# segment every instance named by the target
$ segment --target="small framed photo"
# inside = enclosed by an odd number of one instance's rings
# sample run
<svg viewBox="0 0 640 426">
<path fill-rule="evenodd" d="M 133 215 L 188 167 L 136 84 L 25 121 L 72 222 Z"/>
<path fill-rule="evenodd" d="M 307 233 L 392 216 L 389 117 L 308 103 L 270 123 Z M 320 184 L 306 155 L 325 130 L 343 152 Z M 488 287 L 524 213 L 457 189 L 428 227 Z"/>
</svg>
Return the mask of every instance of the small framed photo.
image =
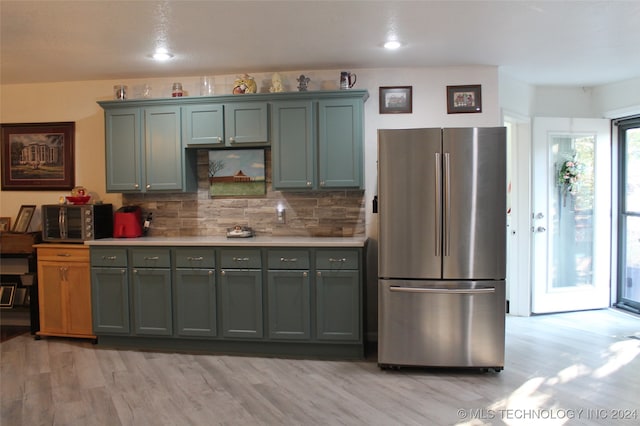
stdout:
<svg viewBox="0 0 640 426">
<path fill-rule="evenodd" d="M 383 87 L 379 87 L 379 114 L 386 114 L 412 113 L 412 86 L 387 86 Z"/>
<path fill-rule="evenodd" d="M 3 284 L 0 288 L 0 308 L 12 308 L 14 304 L 15 291 L 17 287 L 13 284 Z"/>
<path fill-rule="evenodd" d="M 36 206 L 34 205 L 22 205 L 20 209 L 13 228 L 12 231 L 18 233 L 23 233 L 27 232 L 33 216 L 35 212 Z"/>
<path fill-rule="evenodd" d="M 0 217 L 0 232 L 9 232 L 11 229 L 11 218 L 9 217 Z"/>
<path fill-rule="evenodd" d="M 447 86 L 447 114 L 464 113 L 478 113 L 482 112 L 481 89 L 481 85 L 461 85 L 457 86 Z"/>
<path fill-rule="evenodd" d="M 1 187 L 2 191 L 13 190 L 17 191 L 32 190 L 71 190 L 75 185 L 75 163 L 74 150 L 75 122 L 53 122 L 45 123 L 0 124 L 2 150 L 2 160 Z"/>
</svg>

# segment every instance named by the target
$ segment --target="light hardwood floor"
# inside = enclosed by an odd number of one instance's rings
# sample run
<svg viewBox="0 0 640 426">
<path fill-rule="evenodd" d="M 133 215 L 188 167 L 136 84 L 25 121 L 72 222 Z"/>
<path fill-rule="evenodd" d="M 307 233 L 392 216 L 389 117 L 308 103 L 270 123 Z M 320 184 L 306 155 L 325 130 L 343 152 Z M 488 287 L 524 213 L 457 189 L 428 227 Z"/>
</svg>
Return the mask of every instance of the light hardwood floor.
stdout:
<svg viewBox="0 0 640 426">
<path fill-rule="evenodd" d="M 614 310 L 591 311 L 531 317 L 507 317 L 506 368 L 500 373 L 479 373 L 475 371 L 416 369 L 380 371 L 373 357 L 360 361 L 308 360 L 104 349 L 87 341 L 53 338 L 37 341 L 27 334 L 1 344 L 1 426 L 28 425 L 356 425 L 444 425 L 521 424 L 550 425 L 635 425 L 640 423 L 640 317 Z M 620 415 L 637 418 L 617 420 Z"/>
</svg>

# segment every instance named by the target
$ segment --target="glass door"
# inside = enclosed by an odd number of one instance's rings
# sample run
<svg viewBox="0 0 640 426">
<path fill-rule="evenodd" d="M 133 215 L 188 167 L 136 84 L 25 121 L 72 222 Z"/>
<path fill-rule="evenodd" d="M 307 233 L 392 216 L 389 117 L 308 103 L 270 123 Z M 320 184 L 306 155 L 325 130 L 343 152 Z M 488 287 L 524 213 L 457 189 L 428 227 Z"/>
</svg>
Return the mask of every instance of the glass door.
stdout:
<svg viewBox="0 0 640 426">
<path fill-rule="evenodd" d="M 620 186 L 619 194 L 620 203 L 619 236 L 618 281 L 618 306 L 640 311 L 640 118 L 621 122 L 618 127 L 620 148 Z"/>
<path fill-rule="evenodd" d="M 610 281 L 610 141 L 609 125 L 607 120 L 587 119 L 537 118 L 534 122 L 532 201 L 532 240 L 533 248 L 532 270 L 533 276 L 532 313 L 544 313 L 609 307 Z"/>
</svg>

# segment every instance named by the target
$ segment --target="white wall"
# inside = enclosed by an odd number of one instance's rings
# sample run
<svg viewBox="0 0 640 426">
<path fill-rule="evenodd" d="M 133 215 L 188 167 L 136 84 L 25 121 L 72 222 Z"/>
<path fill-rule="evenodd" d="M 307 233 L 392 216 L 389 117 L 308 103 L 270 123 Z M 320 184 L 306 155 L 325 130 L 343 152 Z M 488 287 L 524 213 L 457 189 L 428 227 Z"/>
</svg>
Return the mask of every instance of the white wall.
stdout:
<svg viewBox="0 0 640 426">
<path fill-rule="evenodd" d="M 355 88 L 369 90 L 370 97 L 365 106 L 365 175 L 368 201 L 372 199 L 376 181 L 377 129 L 383 127 L 392 128 L 434 126 L 484 126 L 500 124 L 497 71 L 496 67 L 452 67 L 446 68 L 403 69 L 361 69 L 351 70 L 359 76 Z M 0 123 L 11 123 L 76 121 L 75 155 L 76 159 L 76 184 L 81 185 L 94 192 L 104 201 L 118 206 L 122 204 L 120 195 L 105 193 L 104 116 L 96 101 L 112 99 L 113 84 L 123 83 L 128 85 L 130 97 L 134 97 L 144 83 L 152 85 L 152 97 L 169 97 L 173 81 L 181 81 L 187 94 L 198 95 L 199 77 L 181 77 L 161 79 L 134 79 L 119 81 L 111 80 L 0 86 Z M 463 114 L 447 115 L 446 110 L 446 85 L 482 84 L 483 112 L 479 114 Z M 378 114 L 378 86 L 413 85 L 413 114 Z M 0 216 L 15 217 L 22 204 L 56 203 L 62 191 L 1 191 L 0 196 Z M 280 72 L 286 89 L 297 91 L 296 78 L 303 73 L 311 78 L 310 90 L 333 90 L 337 88 L 339 70 L 318 70 L 320 71 Z M 220 94 L 230 94 L 235 75 L 215 76 L 215 91 Z M 260 92 L 268 91 L 272 74 L 254 74 Z"/>
</svg>

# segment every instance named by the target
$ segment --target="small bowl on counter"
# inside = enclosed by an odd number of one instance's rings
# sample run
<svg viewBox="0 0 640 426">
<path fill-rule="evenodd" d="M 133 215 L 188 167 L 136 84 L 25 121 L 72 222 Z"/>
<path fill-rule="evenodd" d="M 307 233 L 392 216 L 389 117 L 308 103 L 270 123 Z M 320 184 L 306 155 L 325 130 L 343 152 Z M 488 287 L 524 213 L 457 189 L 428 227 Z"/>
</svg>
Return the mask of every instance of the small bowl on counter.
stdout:
<svg viewBox="0 0 640 426">
<path fill-rule="evenodd" d="M 79 195 L 75 196 L 66 196 L 66 199 L 68 203 L 75 205 L 82 205 L 87 204 L 87 202 L 91 199 L 91 195 Z"/>
</svg>

